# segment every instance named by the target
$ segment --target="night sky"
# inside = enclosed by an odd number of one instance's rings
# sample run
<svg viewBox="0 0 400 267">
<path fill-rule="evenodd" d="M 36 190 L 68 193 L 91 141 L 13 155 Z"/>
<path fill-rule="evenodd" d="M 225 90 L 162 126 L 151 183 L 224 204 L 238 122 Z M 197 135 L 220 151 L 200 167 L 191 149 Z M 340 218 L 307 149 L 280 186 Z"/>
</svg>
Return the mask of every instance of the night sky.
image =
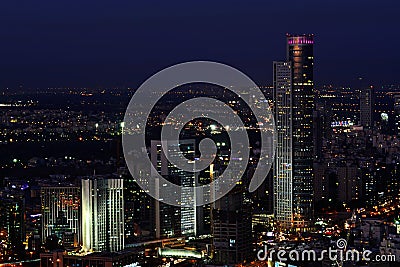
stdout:
<svg viewBox="0 0 400 267">
<path fill-rule="evenodd" d="M 361 1 L 357 0 L 269 1 L 228 1 L 222 0 L 188 1 L 144 1 L 134 0 L 124 1 L 84 0 L 76 1 L 25 0 L 21 1 L 0 1 L 0 87 L 15 87 L 21 84 L 25 87 L 81 86 L 94 87 L 124 86 L 137 87 L 151 75 L 165 67 L 181 62 L 195 60 L 210 60 L 225 63 L 242 70 L 260 85 L 271 84 L 272 61 L 285 59 L 285 33 L 315 33 L 315 79 L 317 85 L 331 83 L 339 85 L 353 85 L 360 76 L 374 84 L 399 83 L 400 41 L 399 18 L 400 4 L 398 0 Z"/>
</svg>

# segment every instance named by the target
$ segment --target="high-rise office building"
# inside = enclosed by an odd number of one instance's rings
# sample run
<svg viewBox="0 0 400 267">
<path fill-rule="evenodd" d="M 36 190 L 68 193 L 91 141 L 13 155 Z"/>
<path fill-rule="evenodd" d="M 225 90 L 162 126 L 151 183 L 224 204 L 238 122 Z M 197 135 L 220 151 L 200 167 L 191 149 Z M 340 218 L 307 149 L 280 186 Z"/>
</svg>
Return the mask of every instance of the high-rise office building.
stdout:
<svg viewBox="0 0 400 267">
<path fill-rule="evenodd" d="M 394 121 L 395 133 L 396 134 L 399 136 L 400 136 L 400 94 L 396 94 L 394 97 L 394 107 L 395 117 Z"/>
<path fill-rule="evenodd" d="M 246 260 L 250 260 L 252 255 L 252 228 L 251 205 L 251 201 L 244 196 L 244 187 L 240 184 L 226 195 L 216 201 L 213 206 L 212 215 L 212 227 L 214 262 L 221 264 L 236 264 L 241 263 Z"/>
<path fill-rule="evenodd" d="M 274 83 L 275 115 L 278 140 L 275 167 L 275 213 L 278 225 L 283 228 L 298 229 L 305 229 L 309 227 L 313 216 L 313 158 L 314 154 L 313 123 L 314 99 L 313 84 L 313 35 L 291 35 L 287 34 L 287 62 L 274 62 Z"/>
<path fill-rule="evenodd" d="M 277 141 L 276 155 L 274 167 L 274 215 L 280 227 L 287 228 L 291 227 L 293 220 L 293 192 L 292 185 L 293 181 L 292 170 L 293 161 L 292 144 L 292 96 L 292 84 L 291 62 L 273 62 L 273 69 L 274 95 L 274 108 L 276 129 Z"/>
<path fill-rule="evenodd" d="M 319 162 L 314 164 L 314 203 L 317 208 L 327 204 L 327 202 L 337 201 L 338 195 L 338 179 L 337 174 L 334 168 L 330 166 L 326 163 Z"/>
<path fill-rule="evenodd" d="M 321 161 L 323 157 L 323 141 L 327 131 L 326 132 L 327 125 L 326 121 L 326 117 L 323 110 L 314 110 L 313 117 L 313 128 L 314 150 L 314 159 L 317 161 Z"/>
<path fill-rule="evenodd" d="M 345 166 L 336 166 L 337 173 L 338 185 L 338 201 L 348 204 L 354 201 L 361 199 L 362 195 L 362 186 L 361 173 L 358 167 L 353 165 L 349 165 Z"/>
<path fill-rule="evenodd" d="M 292 65 L 292 90 L 293 94 L 292 101 L 292 119 L 293 169 L 293 218 L 295 227 L 306 228 L 310 225 L 310 221 L 313 216 L 313 154 L 314 150 L 313 145 L 313 132 L 312 128 L 313 122 L 314 98 L 313 59 L 313 48 L 314 40 L 313 35 L 287 35 L 287 61 L 290 61 Z"/>
<path fill-rule="evenodd" d="M 140 170 L 138 169 L 133 172 L 131 177 L 126 168 L 119 168 L 118 173 L 124 180 L 124 207 L 125 223 L 124 221 L 125 229 L 125 243 L 131 244 L 143 238 L 149 237 L 153 232 L 152 222 L 154 222 L 154 216 L 153 212 L 154 204 L 154 199 L 149 196 L 137 183 L 137 180 L 140 175 Z"/>
<path fill-rule="evenodd" d="M 373 86 L 360 90 L 360 124 L 365 127 L 372 127 L 373 125 L 374 104 L 374 101 Z"/>
<path fill-rule="evenodd" d="M 122 250 L 124 247 L 124 224 L 123 179 L 116 178 L 91 177 L 82 179 L 82 236 L 84 249 L 88 251 L 104 251 L 113 252 Z"/>
<path fill-rule="evenodd" d="M 8 258 L 12 260 L 18 260 L 25 255 L 25 248 L 23 242 L 25 239 L 25 199 L 23 194 L 18 194 L 18 192 L 11 192 L 8 194 L 3 192 L 2 196 L 0 192 L 0 261 Z"/>
<path fill-rule="evenodd" d="M 362 196 L 363 204 L 367 207 L 372 207 L 382 205 L 390 202 L 394 199 L 398 197 L 399 188 L 398 187 L 398 169 L 397 164 L 388 164 L 384 162 L 375 162 L 373 159 L 369 165 L 361 168 L 362 182 Z"/>
<path fill-rule="evenodd" d="M 63 240 L 68 235 L 74 237 L 76 246 L 77 246 L 81 239 L 80 197 L 80 187 L 64 186 L 53 186 L 51 187 L 41 187 L 41 194 L 42 218 L 42 238 L 43 242 L 50 236 L 56 236 L 59 240 Z"/>
<path fill-rule="evenodd" d="M 170 157 L 177 157 L 176 153 L 182 153 L 182 155 L 188 159 L 188 162 L 193 164 L 193 172 L 194 170 L 195 140 L 180 140 L 177 148 L 176 145 L 167 142 L 167 151 L 163 151 L 161 141 L 157 140 L 151 140 L 151 160 L 157 171 L 157 172 L 171 181 L 182 186 L 181 197 L 181 203 L 183 204 L 180 208 L 156 201 L 155 205 L 156 233 L 157 238 L 176 236 L 182 235 L 191 236 L 195 236 L 197 231 L 197 225 L 196 221 L 197 217 L 197 211 L 193 187 L 195 186 L 196 180 L 195 173 L 181 170 L 167 160 Z"/>
</svg>

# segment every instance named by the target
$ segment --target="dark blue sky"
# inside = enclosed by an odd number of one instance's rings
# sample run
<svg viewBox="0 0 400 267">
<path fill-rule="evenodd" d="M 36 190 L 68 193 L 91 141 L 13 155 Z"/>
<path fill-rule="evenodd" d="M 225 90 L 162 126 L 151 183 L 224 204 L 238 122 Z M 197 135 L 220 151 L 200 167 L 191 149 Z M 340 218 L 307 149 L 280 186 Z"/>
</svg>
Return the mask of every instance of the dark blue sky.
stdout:
<svg viewBox="0 0 400 267">
<path fill-rule="evenodd" d="M 314 33 L 316 41 L 315 50 L 315 77 L 317 85 L 331 82 L 337 84 L 354 84 L 357 77 L 361 76 L 375 84 L 390 83 L 400 83 L 398 74 L 400 54 L 397 50 L 400 46 L 399 15 L 400 1 L 339 0 L 335 1 L 324 0 L 286 1 L 281 0 L 245 1 L 206 0 L 202 1 L 143 1 L 133 0 L 125 1 L 83 0 L 65 1 L 43 0 L 37 1 L 25 0 L 21 1 L 0 1 L 0 86 L 15 86 L 22 83 L 25 87 L 38 86 L 127 86 L 136 87 L 152 74 L 165 67 L 181 62 L 195 60 L 211 60 L 226 63 L 242 70 L 261 85 L 271 83 L 272 60 L 285 59 L 285 33 Z"/>
</svg>

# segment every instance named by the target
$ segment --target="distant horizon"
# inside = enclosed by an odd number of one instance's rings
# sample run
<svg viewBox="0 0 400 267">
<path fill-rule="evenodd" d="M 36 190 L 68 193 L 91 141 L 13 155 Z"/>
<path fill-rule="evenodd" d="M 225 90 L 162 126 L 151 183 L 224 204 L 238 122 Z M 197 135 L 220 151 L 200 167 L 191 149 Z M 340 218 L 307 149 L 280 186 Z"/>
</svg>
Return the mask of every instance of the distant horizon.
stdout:
<svg viewBox="0 0 400 267">
<path fill-rule="evenodd" d="M 0 87 L 0 91 L 17 90 L 72 90 L 76 89 L 87 90 L 108 90 L 112 89 L 117 90 L 136 90 L 140 85 L 136 87 L 130 86 L 33 86 L 18 85 L 14 86 L 6 86 Z M 348 84 L 338 84 L 326 83 L 319 85 L 314 86 L 314 89 L 318 89 L 330 86 L 334 88 L 348 88 L 356 90 L 372 86 L 376 89 L 380 89 L 391 90 L 387 87 L 394 87 L 400 91 L 400 82 L 397 83 L 373 84 L 352 85 Z M 273 83 L 269 84 L 257 84 L 260 88 L 273 87 Z"/>
</svg>

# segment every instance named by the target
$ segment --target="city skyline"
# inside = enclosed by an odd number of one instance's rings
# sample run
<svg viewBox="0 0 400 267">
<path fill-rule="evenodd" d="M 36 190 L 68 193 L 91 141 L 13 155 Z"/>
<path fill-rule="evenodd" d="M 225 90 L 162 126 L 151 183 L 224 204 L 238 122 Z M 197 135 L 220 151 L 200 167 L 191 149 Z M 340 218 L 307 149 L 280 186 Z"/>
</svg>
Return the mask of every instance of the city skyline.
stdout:
<svg viewBox="0 0 400 267">
<path fill-rule="evenodd" d="M 400 39 L 397 35 L 397 14 L 400 4 L 388 1 L 340 1 L 324 3 L 315 0 L 275 2 L 247 1 L 160 2 L 154 3 L 132 1 L 67 3 L 44 0 L 37 3 L 0 3 L 0 32 L 3 55 L 0 64 L 0 260 L 0 266 L 45 267 L 316 267 L 349 266 L 394 267 L 400 263 L 400 81 L 396 72 L 399 57 L 395 50 Z M 356 252 L 370 253 L 361 259 L 347 258 Z M 339 258 L 334 259 L 322 252 L 333 249 Z M 313 253 L 322 255 L 319 259 L 310 259 Z M 283 259 L 281 251 L 290 256 Z M 296 254 L 304 259 L 290 257 Z"/>
</svg>

